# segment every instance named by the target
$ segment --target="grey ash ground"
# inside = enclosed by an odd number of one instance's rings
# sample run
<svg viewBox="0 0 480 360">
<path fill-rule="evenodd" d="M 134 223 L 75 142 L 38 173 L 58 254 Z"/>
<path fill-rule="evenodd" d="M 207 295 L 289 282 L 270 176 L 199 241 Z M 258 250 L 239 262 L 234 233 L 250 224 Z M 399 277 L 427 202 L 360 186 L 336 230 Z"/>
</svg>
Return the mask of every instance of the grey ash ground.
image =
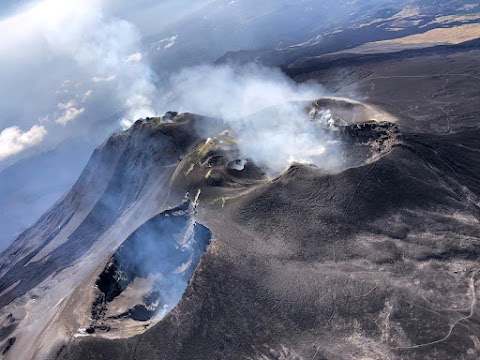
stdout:
<svg viewBox="0 0 480 360">
<path fill-rule="evenodd" d="M 161 321 L 143 334 L 125 340 L 109 341 L 96 338 L 81 338 L 59 351 L 58 359 L 99 358 L 156 359 L 475 359 L 479 357 L 480 326 L 477 306 L 480 246 L 479 215 L 480 169 L 478 165 L 479 131 L 477 127 L 479 90 L 479 50 L 468 50 L 445 55 L 433 53 L 416 57 L 395 56 L 367 64 L 335 65 L 299 75 L 297 80 L 333 78 L 337 82 L 326 82 L 340 95 L 347 95 L 351 86 L 364 93 L 368 102 L 395 116 L 396 124 L 384 127 L 377 123 L 344 128 L 345 143 L 360 147 L 367 142 L 370 152 L 352 167 L 332 174 L 306 165 L 294 165 L 274 180 L 227 181 L 199 183 L 204 174 L 191 174 L 179 182 L 184 186 L 202 189 L 196 216 L 212 233 L 212 242 L 202 259 L 179 305 Z"/>
<path fill-rule="evenodd" d="M 34 227 L 26 231 L 1 258 L 1 352 L 31 359 L 37 353 L 48 359 L 285 359 L 480 359 L 480 308 L 478 303 L 480 276 L 480 127 L 480 51 L 474 43 L 467 46 L 440 48 L 328 60 L 314 59 L 284 66 L 296 81 L 319 80 L 339 97 L 348 97 L 354 92 L 365 97 L 358 105 L 326 98 L 311 104 L 309 111 L 315 120 L 315 109 L 336 108 L 334 137 L 345 145 L 345 165 L 331 172 L 305 164 L 293 164 L 275 179 L 268 178 L 257 164 L 239 162 L 233 134 L 213 132 L 211 141 L 196 133 L 196 124 L 205 123 L 218 130 L 219 120 L 188 114 L 169 114 L 168 123 L 159 118 L 138 122 L 128 131 L 115 135 L 96 151 L 78 182 Z M 191 228 L 190 220 L 206 234 L 195 253 L 198 263 L 178 305 L 162 319 L 155 319 L 156 308 L 147 308 L 162 297 L 150 288 L 134 300 L 125 294 L 136 278 L 149 278 L 137 265 L 129 263 L 119 272 L 118 259 L 143 227 L 162 218 L 170 211 L 177 211 L 182 206 L 177 230 Z M 365 104 L 381 111 L 386 119 L 371 119 L 369 114 L 354 124 L 346 114 L 363 112 Z M 45 311 L 47 321 L 22 328 L 30 311 Z M 48 295 L 61 301 L 53 310 L 45 299 Z M 116 305 L 119 313 L 111 314 L 115 299 L 126 301 Z"/>
</svg>

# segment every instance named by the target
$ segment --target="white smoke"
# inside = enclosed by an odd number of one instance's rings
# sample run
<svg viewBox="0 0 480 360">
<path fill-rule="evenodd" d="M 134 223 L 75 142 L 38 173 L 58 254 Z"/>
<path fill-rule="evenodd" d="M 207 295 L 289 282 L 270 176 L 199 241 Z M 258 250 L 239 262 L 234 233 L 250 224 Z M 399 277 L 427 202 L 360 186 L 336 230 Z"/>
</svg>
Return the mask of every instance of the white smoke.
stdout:
<svg viewBox="0 0 480 360">
<path fill-rule="evenodd" d="M 320 167 L 329 169 L 336 166 L 337 145 L 329 141 L 324 131 L 312 121 L 305 109 L 305 101 L 316 99 L 325 95 L 325 91 L 319 84 L 298 84 L 276 69 L 266 68 L 251 64 L 239 67 L 227 65 L 217 66 L 202 66 L 186 69 L 171 77 L 170 84 L 172 89 L 170 105 L 181 111 L 187 111 L 220 118 L 225 121 L 225 126 L 231 129 L 238 142 L 238 146 L 242 155 L 265 167 L 272 174 L 280 172 L 293 161 L 313 163 Z"/>
<path fill-rule="evenodd" d="M 153 82 L 153 73 L 145 62 L 142 55 L 138 50 L 141 43 L 141 37 L 135 26 L 124 20 L 106 17 L 101 6 L 101 1 L 94 0 L 67 2 L 60 0 L 46 0 L 38 5 L 37 11 L 48 10 L 59 6 L 62 10 L 60 17 L 45 24 L 46 36 L 48 42 L 54 51 L 73 57 L 81 67 L 95 72 L 94 79 L 107 79 L 115 82 L 117 100 L 124 105 L 126 113 L 122 123 L 125 128 L 138 118 L 154 115 L 152 100 L 155 89 Z"/>
<path fill-rule="evenodd" d="M 124 118 L 121 123 L 126 127 L 137 118 L 154 115 L 152 100 L 155 91 L 154 76 L 139 49 L 141 45 L 141 36 L 135 26 L 127 21 L 107 16 L 103 10 L 104 0 L 43 0 L 33 4 L 30 8 L 2 23 L 0 29 L 15 29 L 17 40 L 25 39 L 27 43 L 36 38 L 46 45 L 53 58 L 71 59 L 75 62 L 81 72 L 90 77 L 94 83 L 111 83 L 112 98 L 123 107 Z M 65 125 L 76 117 L 71 110 L 59 123 Z M 15 48 L 14 43 L 10 46 L 4 44 L 0 47 Z"/>
</svg>

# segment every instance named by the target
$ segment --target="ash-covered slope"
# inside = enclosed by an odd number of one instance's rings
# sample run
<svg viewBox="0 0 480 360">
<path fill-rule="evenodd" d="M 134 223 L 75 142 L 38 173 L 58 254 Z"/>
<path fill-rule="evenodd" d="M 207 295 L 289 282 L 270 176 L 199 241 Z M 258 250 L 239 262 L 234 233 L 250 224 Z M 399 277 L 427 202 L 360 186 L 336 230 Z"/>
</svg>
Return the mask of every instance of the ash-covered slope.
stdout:
<svg viewBox="0 0 480 360">
<path fill-rule="evenodd" d="M 118 246 L 134 231 L 152 217 L 183 202 L 184 192 L 180 197 L 167 185 L 179 160 L 196 139 L 192 127 L 193 116 L 184 115 L 178 122 L 152 129 L 148 126 L 135 125 L 129 131 L 114 135 L 95 152 L 78 181 L 69 192 L 61 199 L 32 227 L 26 231 L 2 254 L 1 261 L 0 297 L 2 324 L 1 341 L 5 344 L 15 341 L 12 359 L 40 357 L 43 351 L 48 352 L 53 341 L 78 329 L 72 308 L 65 310 L 73 315 L 67 322 L 49 329 L 53 334 L 48 333 L 48 325 L 65 306 L 64 299 L 92 274 L 95 269 L 104 265 Z M 8 356 L 5 345 L 2 351 Z M 89 293 L 90 288 L 81 288 Z"/>
<path fill-rule="evenodd" d="M 60 352 L 59 359 L 313 359 L 386 358 L 434 359 L 478 359 L 476 343 L 480 332 L 477 301 L 478 262 L 479 170 L 477 166 L 478 131 L 449 136 L 401 135 L 388 153 L 375 162 L 334 174 L 303 165 L 295 165 L 273 181 L 256 185 L 246 193 L 233 197 L 218 196 L 226 189 L 203 184 L 196 217 L 212 231 L 212 241 L 180 303 L 165 319 L 141 335 L 128 339 L 108 341 L 97 337 L 89 337 L 76 340 Z"/>
</svg>

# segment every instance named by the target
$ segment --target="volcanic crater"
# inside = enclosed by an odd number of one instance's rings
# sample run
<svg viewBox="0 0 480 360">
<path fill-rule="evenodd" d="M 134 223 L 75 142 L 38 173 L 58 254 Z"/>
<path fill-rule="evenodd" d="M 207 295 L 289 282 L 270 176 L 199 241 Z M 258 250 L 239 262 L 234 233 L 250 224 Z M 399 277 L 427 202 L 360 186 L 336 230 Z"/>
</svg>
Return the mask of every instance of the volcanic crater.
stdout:
<svg viewBox="0 0 480 360">
<path fill-rule="evenodd" d="M 278 174 L 272 178 L 267 175 L 266 170 L 249 159 L 242 158 L 233 131 L 225 128 L 216 135 L 203 140 L 199 139 L 181 158 L 170 180 L 172 188 L 186 193 L 186 200 L 183 204 L 158 214 L 141 226 L 124 241 L 100 273 L 96 282 L 89 323 L 78 331 L 77 336 L 92 336 L 110 338 L 128 337 L 142 333 L 169 313 L 179 302 L 202 255 L 206 250 L 211 238 L 210 231 L 195 220 L 199 197 L 222 203 L 239 196 L 284 175 Z M 391 115 L 360 102 L 342 98 L 323 98 L 302 104 L 304 113 L 326 137 L 327 141 L 341 144 L 343 152 L 338 171 L 372 162 L 388 152 L 398 142 L 399 132 Z M 163 127 L 168 128 L 174 126 L 186 127 L 187 132 L 197 127 L 199 122 L 205 121 L 215 123 L 218 131 L 222 125 L 221 120 L 193 115 L 169 112 L 162 118 L 150 118 L 137 122 L 130 132 L 138 132 L 147 127 L 154 132 Z M 269 109 L 259 114 L 262 119 L 267 113 L 274 122 L 277 115 L 275 109 Z M 285 170 L 288 174 L 296 165 Z"/>
<path fill-rule="evenodd" d="M 193 209 L 188 201 L 178 207 L 165 211 L 148 221 L 127 238 L 112 257 L 98 278 L 95 285 L 95 298 L 92 305 L 91 322 L 87 328 L 81 329 L 79 334 L 94 334 L 106 337 L 116 338 L 124 336 L 131 336 L 146 329 L 160 320 L 177 305 L 201 256 L 205 252 L 212 236 L 207 228 L 193 220 Z"/>
</svg>

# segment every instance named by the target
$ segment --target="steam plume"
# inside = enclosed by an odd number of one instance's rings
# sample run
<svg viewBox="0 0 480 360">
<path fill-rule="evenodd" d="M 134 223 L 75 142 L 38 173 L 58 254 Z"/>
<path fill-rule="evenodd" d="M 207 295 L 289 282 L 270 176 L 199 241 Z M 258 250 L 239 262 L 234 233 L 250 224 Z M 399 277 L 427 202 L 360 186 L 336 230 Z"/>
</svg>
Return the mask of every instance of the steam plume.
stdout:
<svg viewBox="0 0 480 360">
<path fill-rule="evenodd" d="M 272 173 L 280 172 L 293 161 L 314 163 L 323 168 L 333 168 L 336 163 L 336 145 L 329 141 L 326 135 L 311 119 L 306 112 L 304 101 L 318 98 L 326 93 L 319 84 L 298 84 L 288 78 L 278 70 L 252 65 L 237 67 L 224 65 L 215 67 L 203 66 L 185 69 L 171 78 L 172 96 L 171 105 L 181 110 L 222 118 L 225 122 L 225 126 L 231 129 L 237 139 L 242 156 L 251 159 Z"/>
<path fill-rule="evenodd" d="M 35 19 L 43 19 L 37 14 L 53 13 L 45 23 L 39 24 L 52 51 L 59 55 L 63 55 L 74 59 L 84 71 L 93 72 L 92 79 L 110 79 L 115 81 L 114 89 L 116 100 L 124 107 L 125 115 L 121 125 L 128 127 L 132 121 L 138 118 L 153 115 L 152 98 L 156 88 L 153 83 L 154 75 L 138 50 L 141 44 L 141 37 L 135 26 L 126 21 L 113 18 L 107 18 L 102 10 L 101 1 L 93 0 L 82 1 L 44 0 L 29 11 L 35 15 Z"/>
</svg>

